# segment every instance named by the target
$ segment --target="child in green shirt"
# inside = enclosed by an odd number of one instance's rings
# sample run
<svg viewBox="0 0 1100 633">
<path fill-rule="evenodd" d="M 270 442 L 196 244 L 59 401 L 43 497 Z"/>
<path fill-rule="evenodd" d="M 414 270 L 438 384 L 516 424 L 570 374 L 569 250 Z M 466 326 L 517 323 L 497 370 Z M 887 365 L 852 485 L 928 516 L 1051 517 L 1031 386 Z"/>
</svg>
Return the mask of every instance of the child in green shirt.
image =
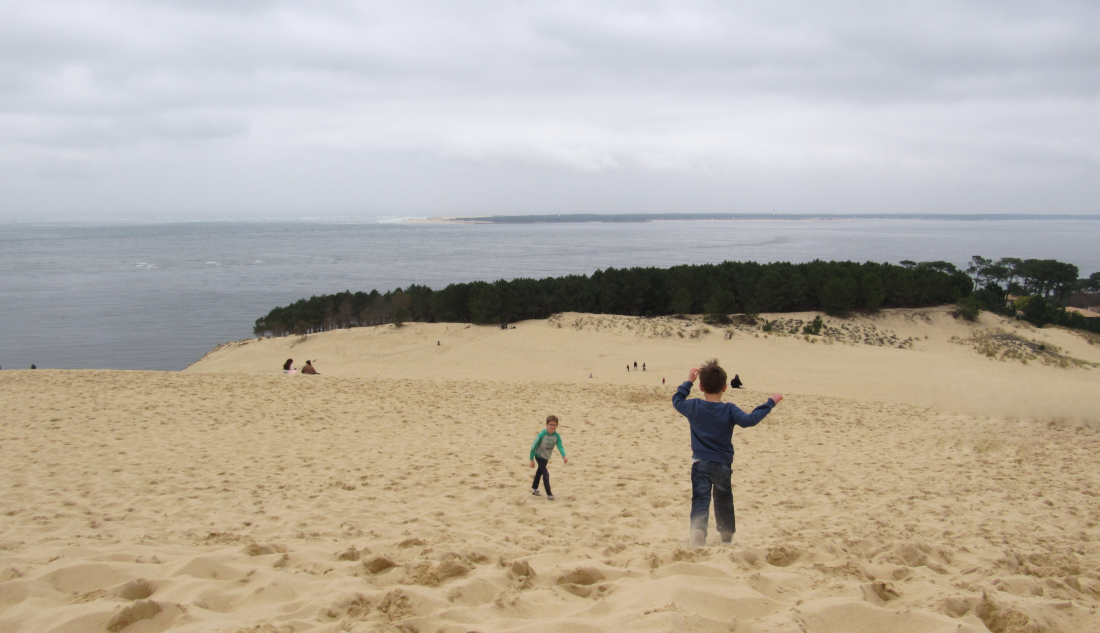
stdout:
<svg viewBox="0 0 1100 633">
<path fill-rule="evenodd" d="M 557 433 L 558 419 L 554 414 L 547 417 L 545 429 L 538 434 L 530 450 L 530 466 L 534 468 L 537 463 L 537 470 L 532 487 L 532 494 L 536 496 L 541 495 L 538 489 L 540 478 L 542 479 L 548 500 L 555 501 L 551 490 L 547 465 L 555 446 L 563 457 L 564 464 L 568 462 L 562 443 L 560 434 Z"/>
</svg>

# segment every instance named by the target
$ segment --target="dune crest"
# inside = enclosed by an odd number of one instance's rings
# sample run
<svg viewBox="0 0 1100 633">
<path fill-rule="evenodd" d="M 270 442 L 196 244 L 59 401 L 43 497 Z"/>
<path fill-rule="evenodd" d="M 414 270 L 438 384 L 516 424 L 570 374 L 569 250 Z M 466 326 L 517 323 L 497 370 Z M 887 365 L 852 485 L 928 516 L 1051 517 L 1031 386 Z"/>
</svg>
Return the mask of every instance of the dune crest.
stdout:
<svg viewBox="0 0 1100 633">
<path fill-rule="evenodd" d="M 707 324 L 700 316 L 651 318 L 565 313 L 540 321 L 522 321 L 506 331 L 494 326 L 412 323 L 399 327 L 389 325 L 269 339 L 251 339 L 221 345 L 184 371 L 277 374 L 288 357 L 300 365 L 310 358 L 324 376 L 431 379 L 463 378 L 517 382 L 566 382 L 648 387 L 679 384 L 689 367 L 716 356 L 730 372 L 739 374 L 748 387 L 769 391 L 927 405 L 944 412 L 1022 418 L 1062 418 L 1100 421 L 1094 395 L 1100 387 L 1100 345 L 1097 340 L 1060 328 L 1037 329 L 1026 323 L 985 313 L 973 324 L 953 317 L 949 307 L 914 310 L 891 310 L 841 319 L 817 313 L 764 314 L 753 325 L 736 318 L 730 325 Z M 802 334 L 815 317 L 823 317 L 821 335 Z"/>
</svg>

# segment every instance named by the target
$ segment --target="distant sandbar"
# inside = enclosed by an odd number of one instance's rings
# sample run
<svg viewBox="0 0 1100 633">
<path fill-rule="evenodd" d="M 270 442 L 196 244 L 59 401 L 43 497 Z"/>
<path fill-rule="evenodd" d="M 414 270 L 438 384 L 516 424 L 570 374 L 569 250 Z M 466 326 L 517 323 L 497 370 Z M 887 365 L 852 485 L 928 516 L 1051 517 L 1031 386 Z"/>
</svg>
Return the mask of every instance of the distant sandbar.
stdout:
<svg viewBox="0 0 1100 633">
<path fill-rule="evenodd" d="M 885 220 L 942 220 L 965 221 L 1060 220 L 1100 220 L 1100 215 L 1045 214 L 923 214 L 913 213 L 891 214 L 840 214 L 820 213 L 808 214 L 786 213 L 652 213 L 648 214 L 557 214 L 523 215 L 461 216 L 441 216 L 408 220 L 415 223 L 477 224 L 548 224 L 571 223 L 641 223 L 659 221 L 751 221 L 774 220 L 792 221 Z"/>
</svg>

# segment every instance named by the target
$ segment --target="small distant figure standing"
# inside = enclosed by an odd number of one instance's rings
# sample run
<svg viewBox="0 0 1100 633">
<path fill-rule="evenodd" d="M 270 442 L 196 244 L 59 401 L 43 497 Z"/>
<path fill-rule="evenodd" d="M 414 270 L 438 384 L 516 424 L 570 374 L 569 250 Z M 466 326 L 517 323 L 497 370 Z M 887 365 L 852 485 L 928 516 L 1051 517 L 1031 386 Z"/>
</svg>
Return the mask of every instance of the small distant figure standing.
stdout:
<svg viewBox="0 0 1100 633">
<path fill-rule="evenodd" d="M 743 384 L 736 373 L 731 382 L 731 387 L 735 389 L 739 389 L 743 388 Z"/>
<path fill-rule="evenodd" d="M 633 366 L 636 371 L 638 366 L 638 365 L 636 361 L 634 361 Z"/>
<path fill-rule="evenodd" d="M 437 340 L 437 346 L 440 346 L 441 344 L 441 342 Z"/>
<path fill-rule="evenodd" d="M 303 374 L 320 375 L 312 365 L 310 360 L 306 360 L 305 365 L 301 369 L 301 373 Z"/>
<path fill-rule="evenodd" d="M 37 369 L 36 365 L 32 363 L 30 369 L 35 370 Z"/>
<path fill-rule="evenodd" d="M 645 372 L 646 370 L 646 365 L 644 362 L 642 365 L 642 371 Z"/>
<path fill-rule="evenodd" d="M 593 374 L 591 372 L 589 376 L 590 379 L 593 378 Z"/>
<path fill-rule="evenodd" d="M 529 459 L 531 468 L 538 466 L 532 486 L 532 495 L 539 496 L 538 486 L 541 478 L 549 501 L 555 501 L 551 490 L 547 465 L 549 460 L 552 456 L 555 446 L 563 458 L 564 463 L 569 463 L 562 444 L 560 433 L 556 433 L 559 421 L 555 415 L 548 415 L 546 422 L 546 428 L 539 433 L 531 447 Z"/>
<path fill-rule="evenodd" d="M 631 365 L 627 364 L 626 369 L 629 373 L 630 371 L 630 366 Z"/>
<path fill-rule="evenodd" d="M 297 369 L 293 365 L 293 359 L 288 358 L 284 364 L 283 367 L 284 374 L 296 374 L 298 373 Z"/>
<path fill-rule="evenodd" d="M 745 413 L 734 404 L 721 402 L 722 393 L 726 390 L 726 374 L 716 360 L 709 360 L 700 368 L 691 368 L 687 381 L 682 384 L 672 398 L 673 407 L 689 421 L 692 450 L 691 480 L 692 484 L 692 502 L 690 514 L 690 538 L 692 546 L 699 547 L 705 546 L 711 501 L 713 491 L 716 524 L 723 543 L 731 543 L 736 530 L 731 481 L 733 456 L 732 436 L 734 426 L 749 427 L 756 426 L 784 397 L 777 393 L 750 413 Z M 698 378 L 704 399 L 687 399 L 694 383 Z"/>
<path fill-rule="evenodd" d="M 665 379 L 665 377 L 662 377 L 662 386 L 664 386 L 666 384 Z"/>
</svg>

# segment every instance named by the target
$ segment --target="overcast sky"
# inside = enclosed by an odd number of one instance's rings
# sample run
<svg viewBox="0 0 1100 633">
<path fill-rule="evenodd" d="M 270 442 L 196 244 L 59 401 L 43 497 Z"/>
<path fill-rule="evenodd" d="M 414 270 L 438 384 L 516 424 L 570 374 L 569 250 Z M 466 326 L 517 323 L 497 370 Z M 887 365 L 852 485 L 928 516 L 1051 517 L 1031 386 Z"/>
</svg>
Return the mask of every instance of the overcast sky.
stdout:
<svg viewBox="0 0 1100 633">
<path fill-rule="evenodd" d="M 704 2 L 343 1 L 185 0 L 0 0 L 0 220 L 110 218 L 227 218 L 575 212 L 931 212 L 1100 213 L 1100 2 L 931 1 L 927 2 Z"/>
</svg>

